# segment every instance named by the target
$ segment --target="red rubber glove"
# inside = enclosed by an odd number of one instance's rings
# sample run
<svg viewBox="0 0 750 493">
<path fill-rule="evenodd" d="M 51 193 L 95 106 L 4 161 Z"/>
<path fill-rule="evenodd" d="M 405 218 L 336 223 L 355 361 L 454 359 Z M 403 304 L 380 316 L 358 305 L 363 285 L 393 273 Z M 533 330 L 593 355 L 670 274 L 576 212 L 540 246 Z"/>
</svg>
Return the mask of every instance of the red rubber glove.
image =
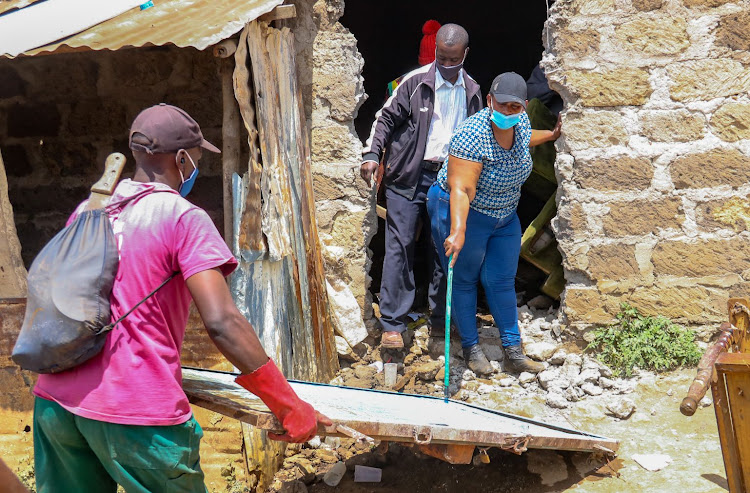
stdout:
<svg viewBox="0 0 750 493">
<path fill-rule="evenodd" d="M 328 426 L 333 425 L 330 420 L 316 411 L 311 405 L 301 400 L 296 394 L 273 361 L 269 359 L 265 364 L 250 374 L 242 374 L 236 378 L 235 382 L 260 398 L 280 421 L 285 431 L 285 434 L 267 434 L 273 439 L 288 442 L 302 443 L 308 441 L 317 435 L 318 422 Z"/>
</svg>

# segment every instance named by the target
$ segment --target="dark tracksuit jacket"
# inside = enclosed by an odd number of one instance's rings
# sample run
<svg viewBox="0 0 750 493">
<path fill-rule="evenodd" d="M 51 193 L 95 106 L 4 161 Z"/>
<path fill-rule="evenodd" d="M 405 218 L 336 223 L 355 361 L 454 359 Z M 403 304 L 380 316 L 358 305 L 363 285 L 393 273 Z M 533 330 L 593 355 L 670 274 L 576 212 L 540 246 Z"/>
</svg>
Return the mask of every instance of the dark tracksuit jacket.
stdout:
<svg viewBox="0 0 750 493">
<path fill-rule="evenodd" d="M 363 152 L 363 159 L 379 162 L 385 149 L 385 167 L 384 184 L 388 188 L 410 200 L 414 198 L 421 171 L 430 125 L 433 115 L 435 100 L 435 74 L 436 66 L 434 62 L 406 74 L 391 96 L 376 116 L 369 139 Z M 477 112 L 484 106 L 479 85 L 464 70 L 463 74 L 467 100 L 467 117 Z"/>
</svg>

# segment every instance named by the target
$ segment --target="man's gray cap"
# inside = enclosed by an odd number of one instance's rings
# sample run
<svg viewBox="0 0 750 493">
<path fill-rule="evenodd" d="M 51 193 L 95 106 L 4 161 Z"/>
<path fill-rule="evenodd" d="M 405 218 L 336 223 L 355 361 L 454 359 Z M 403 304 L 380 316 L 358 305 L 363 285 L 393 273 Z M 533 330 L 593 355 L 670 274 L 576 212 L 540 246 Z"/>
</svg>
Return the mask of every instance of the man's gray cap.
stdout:
<svg viewBox="0 0 750 493">
<path fill-rule="evenodd" d="M 518 74 L 514 72 L 506 72 L 497 76 L 493 81 L 490 92 L 498 103 L 518 102 L 526 109 L 527 91 L 526 81 Z"/>
</svg>

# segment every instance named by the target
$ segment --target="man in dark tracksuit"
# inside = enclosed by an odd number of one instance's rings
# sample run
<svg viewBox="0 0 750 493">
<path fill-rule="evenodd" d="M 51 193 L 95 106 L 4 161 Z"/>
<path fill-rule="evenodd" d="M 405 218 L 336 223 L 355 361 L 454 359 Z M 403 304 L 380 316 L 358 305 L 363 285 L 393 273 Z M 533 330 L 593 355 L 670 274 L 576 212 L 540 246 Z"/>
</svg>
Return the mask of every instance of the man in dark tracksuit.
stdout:
<svg viewBox="0 0 750 493">
<path fill-rule="evenodd" d="M 468 49 L 468 35 L 463 28 L 455 24 L 446 24 L 437 32 L 435 61 L 407 74 L 376 116 L 371 135 L 363 152 L 361 176 L 369 184 L 381 158 L 385 152 L 385 172 L 383 182 L 386 187 L 386 206 L 387 210 L 385 254 L 380 293 L 381 322 L 383 326 L 382 346 L 388 348 L 403 348 L 402 334 L 406 329 L 406 319 L 414 300 L 415 290 L 413 268 L 417 227 L 420 217 L 422 221 L 422 234 L 430 238 L 430 223 L 426 209 L 426 195 L 447 155 L 450 138 L 458 124 L 481 109 L 483 105 L 479 86 L 462 68 Z M 437 252 L 432 248 L 426 255 L 433 257 L 433 275 L 429 292 L 431 314 L 430 323 L 434 328 L 445 324 L 445 283 Z"/>
</svg>

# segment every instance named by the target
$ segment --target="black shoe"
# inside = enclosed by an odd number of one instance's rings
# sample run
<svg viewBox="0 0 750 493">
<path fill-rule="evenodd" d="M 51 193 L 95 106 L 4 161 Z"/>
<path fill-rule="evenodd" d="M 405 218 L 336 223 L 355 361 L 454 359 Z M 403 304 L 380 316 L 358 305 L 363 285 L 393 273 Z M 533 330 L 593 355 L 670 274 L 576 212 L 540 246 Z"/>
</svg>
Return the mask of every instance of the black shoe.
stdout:
<svg viewBox="0 0 750 493">
<path fill-rule="evenodd" d="M 535 374 L 541 372 L 545 368 L 542 363 L 533 361 L 524 354 L 521 346 L 510 346 L 504 348 L 507 363 L 509 364 L 511 370 L 519 373 L 524 372 L 534 373 Z"/>
<path fill-rule="evenodd" d="M 463 348 L 463 352 L 464 358 L 468 366 L 475 374 L 482 375 L 488 375 L 493 373 L 493 369 L 489 361 L 484 354 L 481 348 L 478 344 L 472 346 L 467 348 Z"/>
</svg>

